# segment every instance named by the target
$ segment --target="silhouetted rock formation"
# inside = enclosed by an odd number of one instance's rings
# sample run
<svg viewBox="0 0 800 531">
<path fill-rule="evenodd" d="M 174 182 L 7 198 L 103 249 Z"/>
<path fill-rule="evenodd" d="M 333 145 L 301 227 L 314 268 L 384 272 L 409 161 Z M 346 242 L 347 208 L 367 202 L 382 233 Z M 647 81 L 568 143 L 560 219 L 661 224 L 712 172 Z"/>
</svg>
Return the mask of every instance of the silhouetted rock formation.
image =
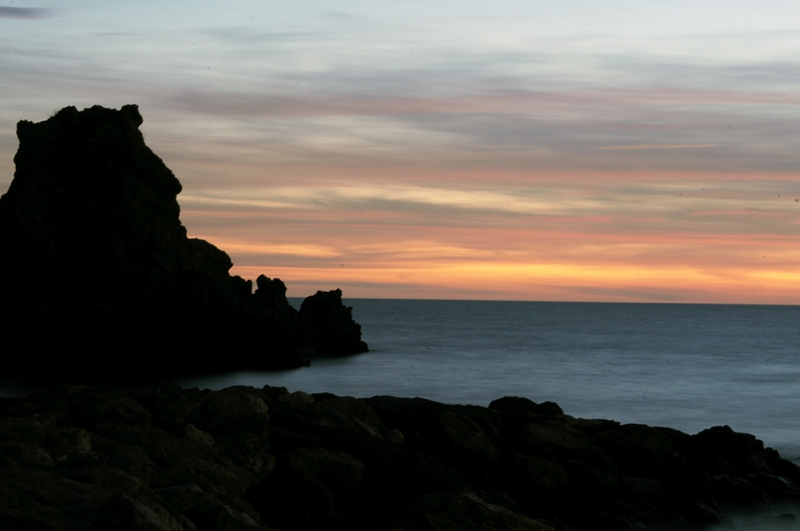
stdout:
<svg viewBox="0 0 800 531">
<path fill-rule="evenodd" d="M 382 396 L 364 399 L 323 394 L 290 393 L 284 388 L 239 386 L 217 391 L 177 388 L 123 390 L 110 386 L 58 386 L 22 398 L 0 399 L 0 525 L 3 529 L 142 530 L 154 529 L 252 531 L 278 528 L 284 531 L 340 530 L 473 531 L 574 531 L 696 529 L 727 522 L 725 514 L 746 509 L 773 519 L 764 525 L 794 522 L 800 499 L 800 468 L 752 436 L 719 426 L 691 435 L 673 429 L 570 417 L 554 403 L 537 404 L 525 398 L 508 397 L 493 401 L 488 407 L 449 405 L 426 400 Z"/>
<path fill-rule="evenodd" d="M 342 291 L 337 289 L 327 292 L 319 291 L 314 295 L 306 298 L 301 305 L 300 314 L 303 322 L 310 333 L 310 340 L 315 351 L 325 355 L 339 356 L 354 352 L 367 352 L 367 345 L 361 339 L 360 326 L 352 318 L 352 308 L 342 305 Z"/>
<path fill-rule="evenodd" d="M 16 173 L 8 192 L 0 198 L 0 313 L 0 335 L 4 341 L 4 364 L 0 375 L 30 374 L 75 379 L 159 378 L 177 374 L 244 369 L 269 369 L 301 366 L 304 358 L 319 353 L 343 354 L 367 351 L 360 339 L 360 329 L 335 294 L 326 312 L 336 318 L 321 318 L 317 313 L 305 318 L 288 304 L 282 281 L 261 276 L 254 295 L 251 282 L 229 274 L 232 263 L 227 254 L 204 240 L 188 238 L 179 218 L 177 195 L 182 189 L 176 177 L 146 145 L 138 128 L 143 121 L 136 105 L 127 105 L 116 111 L 96 106 L 80 112 L 69 106 L 42 123 L 20 121 L 17 128 L 20 145 L 15 157 Z M 58 359 L 47 363 L 17 355 L 32 349 L 59 353 Z M 325 329 L 312 328 L 319 321 Z"/>
</svg>

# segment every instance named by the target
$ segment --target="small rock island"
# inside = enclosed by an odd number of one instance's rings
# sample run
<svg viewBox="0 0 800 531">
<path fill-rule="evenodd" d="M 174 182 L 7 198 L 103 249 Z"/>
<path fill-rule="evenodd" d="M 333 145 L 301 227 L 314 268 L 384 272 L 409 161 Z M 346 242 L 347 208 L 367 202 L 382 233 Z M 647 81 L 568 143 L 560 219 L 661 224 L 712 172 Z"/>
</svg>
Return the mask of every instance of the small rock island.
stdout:
<svg viewBox="0 0 800 531">
<path fill-rule="evenodd" d="M 232 263 L 228 255 L 207 241 L 189 237 L 179 218 L 180 182 L 157 155 L 146 146 L 139 128 L 143 121 L 136 104 L 116 110 L 95 106 L 81 111 L 68 106 L 40 124 L 22 120 L 16 128 L 19 139 L 15 175 L 7 193 L 0 198 L 0 330 L 4 354 L 0 375 L 96 382 L 157 380 L 194 373 L 291 368 L 307 364 L 306 358 L 321 355 L 344 355 L 368 351 L 358 324 L 353 321 L 350 308 L 342 304 L 341 291 L 320 292 L 306 299 L 298 312 L 288 304 L 282 280 L 259 276 L 254 293 L 252 282 L 229 274 Z M 50 352 L 46 360 L 23 353 Z"/>
</svg>

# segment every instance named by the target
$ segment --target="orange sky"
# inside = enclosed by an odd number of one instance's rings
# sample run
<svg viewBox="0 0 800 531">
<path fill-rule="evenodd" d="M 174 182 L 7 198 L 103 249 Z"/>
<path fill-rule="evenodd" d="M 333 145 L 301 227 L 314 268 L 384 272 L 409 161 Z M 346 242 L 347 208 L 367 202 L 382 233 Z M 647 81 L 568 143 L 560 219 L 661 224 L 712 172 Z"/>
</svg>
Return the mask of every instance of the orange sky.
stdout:
<svg viewBox="0 0 800 531">
<path fill-rule="evenodd" d="M 20 2 L 0 12 L 0 95 L 0 192 L 12 181 L 17 120 L 41 121 L 63 106 L 140 104 L 145 140 L 183 182 L 182 219 L 191 236 L 207 239 L 232 255 L 235 273 L 253 279 L 261 273 L 285 280 L 290 297 L 341 287 L 346 297 L 367 297 L 800 304 L 800 61 L 799 6 L 775 0 L 752 4 L 717 0 L 646 2 L 631 0 L 592 3 L 544 2 L 339 2 L 334 12 L 328 3 L 202 2 L 188 12 L 181 3 L 144 1 L 130 4 L 44 0 L 36 5 Z"/>
<path fill-rule="evenodd" d="M 694 302 L 796 304 L 800 299 L 800 249 L 796 243 L 800 216 L 800 191 L 792 175 L 675 173 L 667 172 L 488 172 L 481 180 L 481 172 L 428 172 L 423 179 L 397 179 L 394 170 L 382 179 L 368 173 L 360 183 L 354 169 L 347 184 L 319 181 L 282 186 L 183 194 L 183 218 L 192 233 L 226 249 L 233 259 L 235 273 L 251 279 L 262 273 L 284 279 L 291 295 L 302 296 L 314 290 L 341 287 L 350 297 L 365 297 Z"/>
</svg>

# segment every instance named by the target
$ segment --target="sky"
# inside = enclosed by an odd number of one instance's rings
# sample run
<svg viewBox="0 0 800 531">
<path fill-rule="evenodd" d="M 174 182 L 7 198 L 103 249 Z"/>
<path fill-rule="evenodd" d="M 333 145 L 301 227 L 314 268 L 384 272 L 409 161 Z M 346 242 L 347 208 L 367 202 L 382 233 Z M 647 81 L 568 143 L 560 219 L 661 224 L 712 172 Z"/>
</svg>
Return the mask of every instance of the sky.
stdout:
<svg viewBox="0 0 800 531">
<path fill-rule="evenodd" d="M 0 0 L 0 193 L 13 179 L 17 120 L 42 121 L 64 106 L 139 104 L 145 140 L 182 182 L 181 218 L 191 237 L 203 238 L 228 252 L 234 263 L 231 272 L 253 280 L 260 274 L 283 279 L 292 297 L 341 287 L 345 297 L 716 303 L 800 304 L 800 3 L 784 1 L 457 1 L 204 1 Z"/>
</svg>

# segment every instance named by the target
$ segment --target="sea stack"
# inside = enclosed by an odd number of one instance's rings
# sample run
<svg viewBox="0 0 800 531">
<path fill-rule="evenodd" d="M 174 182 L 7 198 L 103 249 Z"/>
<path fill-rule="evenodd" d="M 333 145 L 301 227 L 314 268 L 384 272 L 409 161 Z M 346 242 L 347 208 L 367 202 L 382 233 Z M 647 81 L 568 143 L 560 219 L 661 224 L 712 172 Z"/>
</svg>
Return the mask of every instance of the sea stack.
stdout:
<svg viewBox="0 0 800 531">
<path fill-rule="evenodd" d="M 254 294 L 251 281 L 228 274 L 233 263 L 227 254 L 207 241 L 189 237 L 179 218 L 177 195 L 183 187 L 159 157 L 148 148 L 138 127 L 144 122 L 136 105 L 127 105 L 118 110 L 95 106 L 81 111 L 68 106 L 44 122 L 19 121 L 17 129 L 20 144 L 15 158 L 16 172 L 8 192 L 0 198 L 0 335 L 3 339 L 4 362 L 0 376 L 32 376 L 64 380 L 109 381 L 155 379 L 193 373 L 301 367 L 305 358 L 324 353 L 348 354 L 367 351 L 359 328 L 337 294 L 317 296 L 327 308 L 306 316 L 289 306 L 282 281 L 260 276 Z M 28 352 L 50 352 L 47 360 L 29 356 Z M 349 333 L 346 342 L 339 335 Z"/>
</svg>

